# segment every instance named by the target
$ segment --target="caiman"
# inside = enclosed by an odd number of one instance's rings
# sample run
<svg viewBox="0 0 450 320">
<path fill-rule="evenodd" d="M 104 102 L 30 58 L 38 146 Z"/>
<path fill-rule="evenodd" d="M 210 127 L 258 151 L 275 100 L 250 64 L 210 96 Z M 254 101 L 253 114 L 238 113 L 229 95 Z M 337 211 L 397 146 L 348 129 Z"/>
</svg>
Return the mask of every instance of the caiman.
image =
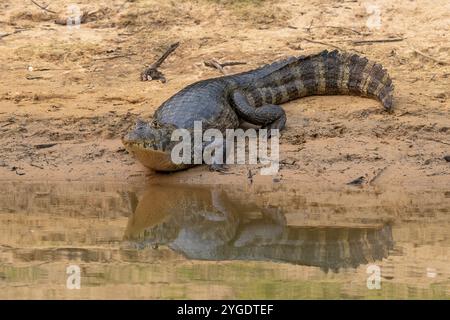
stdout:
<svg viewBox="0 0 450 320">
<path fill-rule="evenodd" d="M 393 247 L 392 229 L 390 223 L 380 223 L 376 225 L 367 223 L 357 226 L 338 226 L 332 223 L 328 226 L 323 225 L 315 226 L 290 225 L 286 218 L 287 203 L 292 203 L 292 197 L 283 194 L 283 199 L 287 201 L 286 206 L 272 206 L 253 202 L 251 193 L 244 193 L 240 199 L 233 198 L 225 188 L 212 188 L 196 186 L 153 185 L 138 199 L 130 202 L 132 213 L 129 218 L 124 238 L 132 247 L 139 248 L 166 246 L 190 259 L 219 261 L 224 260 L 243 260 L 284 262 L 294 264 L 316 266 L 326 271 L 337 271 L 341 268 L 355 267 L 386 258 Z M 252 196 L 261 198 L 257 193 Z"/>
<path fill-rule="evenodd" d="M 358 55 L 335 50 L 330 52 L 326 50 L 317 54 L 306 56 L 293 57 L 270 64 L 257 69 L 242 73 L 199 81 L 186 87 L 164 102 L 156 111 L 151 122 L 137 121 L 135 129 L 122 138 L 123 143 L 128 151 L 136 156 L 139 161 L 148 168 L 158 171 L 174 171 L 191 167 L 193 164 L 175 164 L 171 159 L 172 148 L 180 142 L 171 140 L 173 129 L 186 129 L 193 133 L 195 121 L 202 121 L 202 131 L 212 128 L 220 130 L 224 134 L 227 129 L 237 129 L 242 121 L 265 128 L 282 130 L 286 123 L 286 114 L 279 105 L 298 98 L 314 95 L 356 95 L 377 99 L 388 112 L 393 108 L 393 85 L 387 71 L 379 64 Z"/>
</svg>

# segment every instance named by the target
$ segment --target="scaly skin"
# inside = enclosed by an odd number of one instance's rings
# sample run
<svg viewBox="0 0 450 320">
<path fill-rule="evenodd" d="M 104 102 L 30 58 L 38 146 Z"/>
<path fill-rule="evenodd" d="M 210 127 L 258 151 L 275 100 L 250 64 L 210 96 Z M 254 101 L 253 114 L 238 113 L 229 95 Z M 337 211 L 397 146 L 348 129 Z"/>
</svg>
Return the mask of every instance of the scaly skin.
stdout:
<svg viewBox="0 0 450 320">
<path fill-rule="evenodd" d="M 194 128 L 194 121 L 202 121 L 202 129 L 216 128 L 224 134 L 226 129 L 237 129 L 241 119 L 266 128 L 284 129 L 286 118 L 283 109 L 277 105 L 303 97 L 314 95 L 334 95 L 339 94 L 364 96 L 379 100 L 385 109 L 389 111 L 393 108 L 393 85 L 388 73 L 381 65 L 354 54 L 335 51 L 330 52 L 326 51 L 314 55 L 289 58 L 248 72 L 200 81 L 188 86 L 177 93 L 161 105 L 156 111 L 150 124 L 138 120 L 136 128 L 125 136 L 122 140 L 127 150 L 135 155 L 140 162 L 149 168 L 158 171 L 175 171 L 193 166 L 188 164 L 174 164 L 171 160 L 171 150 L 178 142 L 171 141 L 172 130 L 179 128 L 186 129 L 192 133 Z"/>
<path fill-rule="evenodd" d="M 385 258 L 393 247 L 392 230 L 390 224 L 362 227 L 301 227 L 288 225 L 282 207 L 262 207 L 248 200 L 248 195 L 244 196 L 245 201 L 230 200 L 225 190 L 200 187 L 169 186 L 160 185 L 149 188 L 134 208 L 123 238 L 138 247 L 165 245 L 191 259 L 206 260 L 263 260 L 280 261 L 302 265 L 317 266 L 323 269 L 336 271 L 340 268 L 353 267 Z"/>
</svg>

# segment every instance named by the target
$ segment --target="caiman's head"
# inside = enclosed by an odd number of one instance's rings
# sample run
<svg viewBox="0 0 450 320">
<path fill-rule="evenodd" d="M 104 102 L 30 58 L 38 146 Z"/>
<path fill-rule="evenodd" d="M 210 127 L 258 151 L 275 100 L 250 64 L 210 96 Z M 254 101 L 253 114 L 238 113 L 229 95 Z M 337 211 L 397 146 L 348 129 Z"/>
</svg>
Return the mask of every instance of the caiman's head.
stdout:
<svg viewBox="0 0 450 320">
<path fill-rule="evenodd" d="M 121 139 L 128 152 L 132 153 L 144 166 L 156 171 L 174 171 L 182 169 L 186 167 L 186 165 L 180 164 L 176 164 L 171 161 L 171 152 L 172 146 L 171 135 L 174 128 L 166 127 L 156 127 L 151 124 L 137 119 L 135 128 Z"/>
</svg>

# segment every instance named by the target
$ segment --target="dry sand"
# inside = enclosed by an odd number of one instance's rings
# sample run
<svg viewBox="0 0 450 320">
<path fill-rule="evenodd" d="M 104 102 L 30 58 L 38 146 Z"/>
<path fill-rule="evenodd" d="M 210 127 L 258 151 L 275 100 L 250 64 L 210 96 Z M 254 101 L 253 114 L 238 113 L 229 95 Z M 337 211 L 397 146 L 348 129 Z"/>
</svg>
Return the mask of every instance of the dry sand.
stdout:
<svg viewBox="0 0 450 320">
<path fill-rule="evenodd" d="M 0 178 L 11 180 L 113 180 L 142 182 L 148 179 L 203 183 L 248 183 L 248 170 L 258 173 L 258 166 L 232 166 L 226 175 L 210 172 L 205 165 L 174 174 L 157 174 L 149 171 L 124 151 L 120 139 L 139 116 L 148 120 L 163 101 L 191 82 L 221 75 L 218 71 L 204 66 L 204 60 L 214 58 L 224 61 L 246 61 L 247 65 L 227 67 L 226 71 L 231 74 L 251 69 L 284 57 L 312 53 L 336 47 L 358 53 L 380 62 L 389 70 L 395 85 L 395 110 L 393 114 L 385 113 L 377 101 L 357 97 L 337 96 L 304 98 L 284 105 L 288 117 L 287 128 L 282 135 L 280 151 L 282 166 L 277 178 L 254 176 L 254 182 L 288 181 L 309 186 L 341 186 L 363 175 L 367 185 L 396 186 L 407 188 L 448 188 L 450 184 L 450 164 L 443 157 L 450 154 L 450 5 L 448 1 L 305 1 L 177 1 L 165 2 L 149 0 L 77 1 L 79 7 L 92 13 L 78 30 L 53 23 L 56 17 L 66 14 L 67 1 L 53 0 L 48 8 L 59 13 L 55 15 L 41 9 L 29 1 L 4 0 L 0 4 Z M 142 82 L 139 75 L 145 65 L 154 61 L 168 45 L 178 40 L 182 44 L 161 67 L 168 80 L 165 84 L 156 81 Z M 367 27 L 366 23 L 375 17 L 365 9 L 374 3 L 380 9 L 381 25 L 379 29 Z M 359 43 L 354 41 L 398 38 L 398 41 Z"/>
</svg>

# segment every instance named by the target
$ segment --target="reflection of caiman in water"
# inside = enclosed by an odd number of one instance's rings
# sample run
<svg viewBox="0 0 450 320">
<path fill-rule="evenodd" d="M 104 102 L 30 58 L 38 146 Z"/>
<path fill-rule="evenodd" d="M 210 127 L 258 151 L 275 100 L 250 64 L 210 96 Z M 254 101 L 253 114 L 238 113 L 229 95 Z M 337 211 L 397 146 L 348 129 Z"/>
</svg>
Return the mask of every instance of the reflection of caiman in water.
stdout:
<svg viewBox="0 0 450 320">
<path fill-rule="evenodd" d="M 377 226 L 347 227 L 327 227 L 293 226 L 288 225 L 281 208 L 259 207 L 254 204 L 231 201 L 224 190 L 199 187 L 153 186 L 143 195 L 140 201 L 131 201 L 134 212 L 129 220 L 124 239 L 142 246 L 150 245 L 154 247 L 165 245 L 191 259 L 210 260 L 255 260 L 276 261 L 320 267 L 325 270 L 336 270 L 347 267 L 353 267 L 386 257 L 393 244 L 391 227 L 388 223 Z"/>
</svg>

